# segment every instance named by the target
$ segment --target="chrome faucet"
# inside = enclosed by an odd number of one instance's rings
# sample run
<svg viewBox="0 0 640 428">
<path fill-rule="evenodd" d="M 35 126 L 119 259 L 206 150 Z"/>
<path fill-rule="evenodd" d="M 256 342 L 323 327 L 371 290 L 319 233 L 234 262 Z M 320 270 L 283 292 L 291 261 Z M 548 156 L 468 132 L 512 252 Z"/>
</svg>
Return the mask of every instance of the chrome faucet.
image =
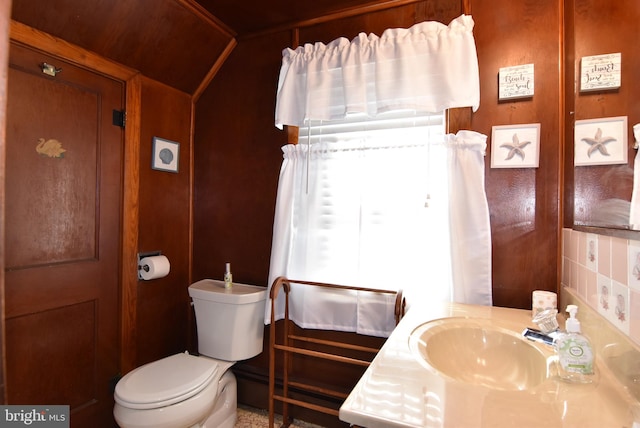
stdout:
<svg viewBox="0 0 640 428">
<path fill-rule="evenodd" d="M 523 330 L 522 335 L 526 338 L 530 340 L 546 344 L 553 347 L 555 338 L 554 337 L 556 332 L 555 331 L 548 334 L 544 333 L 539 330 L 527 327 Z"/>
<path fill-rule="evenodd" d="M 558 332 L 558 323 L 556 318 L 558 311 L 555 309 L 547 309 L 535 315 L 533 321 L 541 330 L 526 327 L 522 334 L 524 337 L 530 340 L 540 342 L 554 347 L 554 341 Z"/>
</svg>

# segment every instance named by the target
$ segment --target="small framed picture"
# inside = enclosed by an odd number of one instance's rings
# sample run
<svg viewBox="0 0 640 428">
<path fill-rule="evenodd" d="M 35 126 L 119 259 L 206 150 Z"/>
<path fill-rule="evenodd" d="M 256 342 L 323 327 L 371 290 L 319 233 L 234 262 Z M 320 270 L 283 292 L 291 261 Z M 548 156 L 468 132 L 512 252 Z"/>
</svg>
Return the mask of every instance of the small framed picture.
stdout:
<svg viewBox="0 0 640 428">
<path fill-rule="evenodd" d="M 177 173 L 179 164 L 179 143 L 157 137 L 153 137 L 152 162 L 152 169 L 157 170 Z"/>
<path fill-rule="evenodd" d="M 609 90 L 614 90 L 621 87 L 621 53 L 611 53 L 609 54 L 581 57 L 580 91 L 583 92 Z"/>
<path fill-rule="evenodd" d="M 534 94 L 534 64 L 526 64 L 524 65 L 500 68 L 499 71 L 499 101 L 523 98 L 531 98 Z"/>
<path fill-rule="evenodd" d="M 575 151 L 574 162 L 575 166 L 581 166 L 615 164 L 626 164 L 628 159 L 627 134 L 627 116 L 616 117 L 582 120 L 575 120 Z"/>
<path fill-rule="evenodd" d="M 537 168 L 539 164 L 540 140 L 540 123 L 529 124 L 494 126 L 492 127 L 491 150 L 491 168 Z"/>
</svg>

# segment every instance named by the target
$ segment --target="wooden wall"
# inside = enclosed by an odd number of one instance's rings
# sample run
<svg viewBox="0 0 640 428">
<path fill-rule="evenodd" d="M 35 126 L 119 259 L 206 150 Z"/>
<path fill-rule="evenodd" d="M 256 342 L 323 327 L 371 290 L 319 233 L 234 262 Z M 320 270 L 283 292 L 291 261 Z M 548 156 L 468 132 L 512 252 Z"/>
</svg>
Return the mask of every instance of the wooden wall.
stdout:
<svg viewBox="0 0 640 428">
<path fill-rule="evenodd" d="M 174 353 L 183 352 L 188 346 L 187 334 L 191 312 L 187 288 L 190 282 L 190 242 L 189 227 L 191 219 L 190 199 L 191 167 L 191 96 L 149 78 L 142 78 L 141 107 L 139 201 L 138 246 L 139 252 L 160 251 L 171 261 L 171 271 L 166 277 L 149 281 L 139 281 L 137 285 L 136 327 L 136 366 Z M 151 169 L 152 143 L 154 136 L 180 143 L 178 174 Z"/>
<path fill-rule="evenodd" d="M 239 43 L 197 103 L 194 138 L 194 174 L 193 281 L 205 278 L 222 279 L 226 262 L 230 262 L 235 282 L 259 285 L 266 285 L 269 264 L 276 189 L 282 155 L 280 147 L 286 143 L 286 133 L 275 129 L 274 122 L 275 94 L 282 50 L 290 42 L 288 33 L 279 33 L 263 38 L 255 38 Z"/>
<path fill-rule="evenodd" d="M 480 109 L 472 115 L 472 129 L 489 136 L 486 161 L 486 186 L 492 230 L 493 305 L 520 308 L 531 308 L 531 292 L 536 289 L 555 290 L 558 282 L 561 186 L 560 169 L 563 150 L 563 81 L 561 72 L 562 44 L 562 1 L 541 2 L 533 0 L 519 1 L 495 0 L 488 9 L 484 1 L 471 0 L 471 12 L 476 24 L 474 32 L 479 58 L 481 90 Z M 526 169 L 490 169 L 490 154 L 494 143 L 491 139 L 492 125 L 541 123 L 539 167 Z M 534 63 L 535 89 L 533 98 L 504 102 L 498 102 L 498 68 Z"/>
</svg>

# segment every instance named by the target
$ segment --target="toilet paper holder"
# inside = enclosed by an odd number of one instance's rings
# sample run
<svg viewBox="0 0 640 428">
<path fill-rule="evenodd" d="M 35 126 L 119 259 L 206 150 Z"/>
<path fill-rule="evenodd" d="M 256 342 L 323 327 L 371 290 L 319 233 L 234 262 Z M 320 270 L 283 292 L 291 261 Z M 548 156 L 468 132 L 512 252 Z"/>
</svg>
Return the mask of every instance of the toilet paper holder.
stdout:
<svg viewBox="0 0 640 428">
<path fill-rule="evenodd" d="M 138 253 L 137 256 L 138 278 L 140 280 L 142 280 L 141 271 L 145 269 L 148 270 L 148 266 L 144 266 L 140 263 L 143 258 L 149 257 L 158 256 L 162 254 L 161 251 L 152 251 L 150 252 Z"/>
</svg>

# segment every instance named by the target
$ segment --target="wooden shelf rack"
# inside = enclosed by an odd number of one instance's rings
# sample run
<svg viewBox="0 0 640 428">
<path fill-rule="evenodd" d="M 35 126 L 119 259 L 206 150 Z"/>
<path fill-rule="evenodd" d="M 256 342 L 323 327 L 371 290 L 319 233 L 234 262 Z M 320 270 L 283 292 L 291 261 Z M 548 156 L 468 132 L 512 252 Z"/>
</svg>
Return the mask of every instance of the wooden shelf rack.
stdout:
<svg viewBox="0 0 640 428">
<path fill-rule="evenodd" d="M 282 416 L 283 422 L 280 428 L 288 428 L 291 422 L 289 415 L 289 405 L 298 406 L 338 417 L 338 410 L 333 408 L 293 398 L 289 395 L 292 389 L 309 392 L 316 396 L 331 398 L 343 401 L 348 397 L 346 393 L 329 388 L 312 385 L 291 379 L 290 372 L 293 358 L 300 355 L 352 365 L 367 367 L 380 349 L 331 340 L 327 340 L 296 334 L 289 318 L 289 295 L 291 291 L 291 284 L 300 284 L 313 287 L 322 287 L 374 293 L 395 295 L 395 319 L 396 325 L 405 313 L 405 301 L 401 291 L 394 291 L 323 283 L 288 279 L 284 277 L 279 277 L 274 282 L 270 291 L 271 307 L 271 312 L 269 346 L 269 428 L 274 428 L 275 402 L 282 402 Z M 284 330 L 280 342 L 276 338 L 275 303 L 281 289 L 285 293 Z M 281 393 L 276 394 L 276 355 L 281 355 L 283 366 Z M 341 355 L 340 351 L 355 351 L 372 355 L 369 360 Z M 321 346 L 330 351 L 317 351 L 297 345 L 312 344 Z"/>
</svg>

